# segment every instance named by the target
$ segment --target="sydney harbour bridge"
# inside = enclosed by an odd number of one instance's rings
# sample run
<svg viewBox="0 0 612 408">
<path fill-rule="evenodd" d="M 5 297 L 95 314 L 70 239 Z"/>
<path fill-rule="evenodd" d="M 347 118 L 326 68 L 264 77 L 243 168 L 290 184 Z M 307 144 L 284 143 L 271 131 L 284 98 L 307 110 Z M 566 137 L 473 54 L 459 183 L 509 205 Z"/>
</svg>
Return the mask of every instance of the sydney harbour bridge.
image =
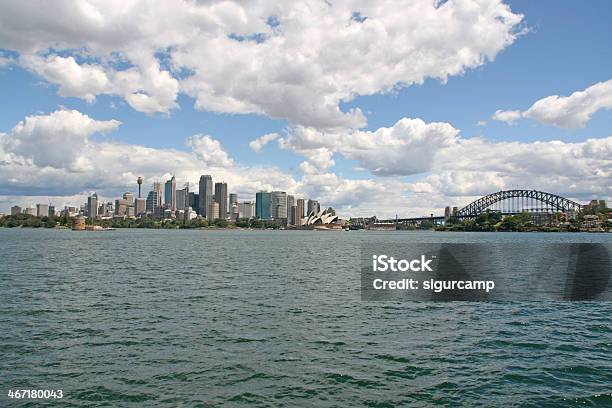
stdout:
<svg viewBox="0 0 612 408">
<path fill-rule="evenodd" d="M 460 209 L 457 208 L 449 214 L 442 216 L 428 216 L 409 218 L 400 218 L 383 220 L 379 220 L 380 223 L 397 223 L 412 224 L 419 223 L 423 221 L 430 221 L 436 223 L 442 223 L 450 217 L 458 218 L 462 219 L 467 218 L 475 218 L 481 214 L 489 212 L 496 212 L 506 215 L 518 214 L 523 212 L 536 213 L 540 213 L 579 212 L 583 208 L 581 204 L 555 194 L 536 190 L 528 190 L 516 189 L 514 190 L 504 190 L 483 196 Z"/>
</svg>

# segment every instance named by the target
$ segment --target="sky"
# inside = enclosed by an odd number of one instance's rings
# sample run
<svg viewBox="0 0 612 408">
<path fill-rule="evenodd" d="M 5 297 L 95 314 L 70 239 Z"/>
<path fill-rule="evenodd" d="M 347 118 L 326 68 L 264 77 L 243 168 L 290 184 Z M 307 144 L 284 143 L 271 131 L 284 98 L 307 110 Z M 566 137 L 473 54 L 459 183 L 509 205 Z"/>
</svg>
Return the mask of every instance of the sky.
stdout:
<svg viewBox="0 0 612 408">
<path fill-rule="evenodd" d="M 579 201 L 612 199 L 612 47 L 611 2 L 462 0 L 241 2 L 222 1 L 98 1 L 16 2 L 0 0 L 0 211 L 8 212 L 12 205 L 30 206 L 35 204 L 80 205 L 94 191 L 108 201 L 136 188 L 136 177 L 144 176 L 146 192 L 152 183 L 176 175 L 178 187 L 188 182 L 194 188 L 201 174 L 211 174 L 214 181 L 225 181 L 241 200 L 252 200 L 259 190 L 280 190 L 336 208 L 340 216 L 402 217 L 441 213 L 446 205 L 462 207 L 480 196 L 504 189 L 535 188 Z"/>
</svg>

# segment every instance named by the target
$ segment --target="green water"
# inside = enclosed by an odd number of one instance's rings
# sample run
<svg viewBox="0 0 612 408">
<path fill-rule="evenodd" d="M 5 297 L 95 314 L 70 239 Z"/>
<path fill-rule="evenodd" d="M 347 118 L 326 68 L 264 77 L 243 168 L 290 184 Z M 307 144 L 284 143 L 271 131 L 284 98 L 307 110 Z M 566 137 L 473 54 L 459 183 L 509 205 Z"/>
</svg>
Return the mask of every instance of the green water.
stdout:
<svg viewBox="0 0 612 408">
<path fill-rule="evenodd" d="M 612 302 L 508 302 L 504 303 L 364 302 L 360 301 L 359 252 L 361 243 L 386 241 L 401 242 L 533 242 L 611 242 L 608 234 L 503 234 L 402 232 L 178 231 L 126 230 L 99 232 L 0 229 L 0 406 L 124 407 L 175 406 L 379 406 L 612 406 Z M 63 389 L 62 401 L 18 400 L 7 398 L 9 389 Z"/>
</svg>

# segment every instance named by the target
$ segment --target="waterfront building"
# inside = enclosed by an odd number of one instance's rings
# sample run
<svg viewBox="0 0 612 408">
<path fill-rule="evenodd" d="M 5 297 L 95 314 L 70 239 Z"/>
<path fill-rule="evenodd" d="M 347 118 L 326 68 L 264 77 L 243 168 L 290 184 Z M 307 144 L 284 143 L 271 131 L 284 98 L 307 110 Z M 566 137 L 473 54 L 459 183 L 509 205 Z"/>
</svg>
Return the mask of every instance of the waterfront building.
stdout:
<svg viewBox="0 0 612 408">
<path fill-rule="evenodd" d="M 135 218 L 136 216 L 135 211 L 135 207 L 133 206 L 128 206 L 127 208 L 126 215 L 131 218 Z"/>
<path fill-rule="evenodd" d="M 188 186 L 187 186 L 182 189 L 176 190 L 176 209 L 180 210 L 184 210 L 185 208 L 189 206 L 188 200 L 189 198 L 189 190 Z"/>
<path fill-rule="evenodd" d="M 151 213 L 154 217 L 159 218 L 163 217 L 162 206 L 161 207 L 162 198 L 161 183 L 157 182 L 154 182 L 152 191 L 150 191 L 147 197 L 146 202 L 146 212 Z"/>
<path fill-rule="evenodd" d="M 16 205 L 11 207 L 11 215 L 17 215 L 22 213 L 22 208 L 20 206 Z"/>
<path fill-rule="evenodd" d="M 115 202 L 115 208 L 114 215 L 119 216 L 123 216 L 127 215 L 128 204 L 128 200 L 126 199 L 116 199 Z"/>
<path fill-rule="evenodd" d="M 202 217 L 207 218 L 207 212 L 208 206 L 212 203 L 213 199 L 213 183 L 211 175 L 202 175 L 199 180 L 199 204 L 198 208 L 200 209 L 199 213 Z"/>
<path fill-rule="evenodd" d="M 49 208 L 48 204 L 36 204 L 36 216 L 39 217 L 46 217 L 48 216 Z"/>
<path fill-rule="evenodd" d="M 48 216 L 50 217 L 54 217 L 56 214 L 56 210 L 54 205 L 49 205 L 48 212 Z"/>
<path fill-rule="evenodd" d="M 231 209 L 231 206 L 235 204 L 237 205 L 238 203 L 237 197 L 238 198 L 236 193 L 230 193 L 229 196 L 229 205 Z"/>
<path fill-rule="evenodd" d="M 456 206 L 455 206 L 453 207 L 452 208 L 452 216 L 456 217 L 459 210 L 460 209 Z"/>
<path fill-rule="evenodd" d="M 250 201 L 244 201 L 246 202 L 238 203 L 238 213 L 239 213 L 238 217 L 241 218 L 245 218 L 249 219 L 255 217 L 255 205 Z"/>
<path fill-rule="evenodd" d="M 197 214 L 196 213 L 191 207 L 187 207 L 184 212 L 184 221 L 186 222 L 191 220 L 197 218 Z"/>
<path fill-rule="evenodd" d="M 141 216 L 145 214 L 146 212 L 146 199 L 144 198 L 136 198 L 134 208 L 135 216 Z"/>
<path fill-rule="evenodd" d="M 124 198 L 127 202 L 128 207 L 129 206 L 133 206 L 134 202 L 133 195 L 131 192 L 125 192 L 123 195 L 123 200 Z"/>
<path fill-rule="evenodd" d="M 307 215 L 309 216 L 313 214 L 318 214 L 320 211 L 320 205 L 318 201 L 309 199 L 307 202 Z"/>
<path fill-rule="evenodd" d="M 273 191 L 271 194 L 271 217 L 274 219 L 287 219 L 287 196 L 286 192 L 278 191 Z"/>
<path fill-rule="evenodd" d="M 234 222 L 239 218 L 239 207 L 237 203 L 233 203 L 235 204 L 231 204 L 230 209 L 230 220 Z"/>
<path fill-rule="evenodd" d="M 98 217 L 98 197 L 97 193 L 93 193 L 89 198 L 88 196 L 86 212 L 87 210 L 87 215 L 90 219 L 94 219 Z"/>
<path fill-rule="evenodd" d="M 228 203 L 227 188 L 227 183 L 223 182 L 215 183 L 215 192 L 214 199 L 219 205 L 219 214 L 218 218 L 225 219 L 227 218 Z"/>
<path fill-rule="evenodd" d="M 35 209 L 32 207 L 26 207 L 28 208 L 24 208 L 23 213 L 29 215 L 35 215 Z"/>
<path fill-rule="evenodd" d="M 175 211 L 177 207 L 176 206 L 176 180 L 173 175 L 172 178 L 165 183 L 164 200 L 164 208 L 172 210 L 170 211 Z"/>
<path fill-rule="evenodd" d="M 271 193 L 262 191 L 257 193 L 256 194 L 256 217 L 261 219 L 266 220 L 271 218 Z"/>
<path fill-rule="evenodd" d="M 194 192 L 189 192 L 188 197 L 188 201 L 187 206 L 192 208 L 195 212 L 199 214 L 199 194 Z"/>
<path fill-rule="evenodd" d="M 219 211 L 219 203 L 215 201 L 214 201 L 209 204 L 207 211 L 207 219 L 211 221 L 213 221 L 220 218 Z"/>
<path fill-rule="evenodd" d="M 305 205 L 304 199 L 298 199 L 296 200 L 295 221 L 295 225 L 299 225 L 298 226 L 302 225 L 302 221 L 304 218 L 304 203 Z"/>
<path fill-rule="evenodd" d="M 295 225 L 295 197 L 292 195 L 287 195 L 286 197 L 287 205 L 286 203 L 286 208 L 287 224 L 290 225 Z"/>
</svg>

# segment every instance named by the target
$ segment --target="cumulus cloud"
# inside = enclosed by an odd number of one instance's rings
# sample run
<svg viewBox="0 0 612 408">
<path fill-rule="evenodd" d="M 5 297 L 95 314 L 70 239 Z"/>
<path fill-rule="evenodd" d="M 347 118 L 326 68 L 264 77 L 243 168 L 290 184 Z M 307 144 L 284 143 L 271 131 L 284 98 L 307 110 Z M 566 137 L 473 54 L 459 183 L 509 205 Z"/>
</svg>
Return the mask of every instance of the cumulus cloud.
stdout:
<svg viewBox="0 0 612 408">
<path fill-rule="evenodd" d="M 276 140 L 279 136 L 279 134 L 277 133 L 269 133 L 264 135 L 263 135 L 253 140 L 249 143 L 249 146 L 254 152 L 259 153 L 265 145 L 272 141 Z"/>
<path fill-rule="evenodd" d="M 521 118 L 525 118 L 564 129 L 571 130 L 584 127 L 595 113 L 601 110 L 607 110 L 612 109 L 612 79 L 604 82 L 600 82 L 589 87 L 582 91 L 577 91 L 568 96 L 562 96 L 554 95 L 543 98 L 537 101 L 527 110 L 522 112 L 517 110 L 507 111 L 497 110 L 491 119 L 505 122 L 511 124 Z"/>
<path fill-rule="evenodd" d="M 323 129 L 339 127 L 360 128 L 366 124 L 366 118 L 358 108 L 342 112 L 339 105 L 360 95 L 370 95 L 422 83 L 427 77 L 443 80 L 493 60 L 497 54 L 515 41 L 522 18 L 501 1 L 453 0 L 441 3 L 427 0 L 368 2 L 339 1 L 333 3 L 315 0 L 299 2 L 256 1 L 252 2 L 215 1 L 197 2 L 141 1 L 136 2 L 98 1 L 77 4 L 64 0 L 49 5 L 37 2 L 0 3 L 0 47 L 18 52 L 21 64 L 57 86 L 60 95 L 78 97 L 91 101 L 99 94 L 119 95 L 134 109 L 148 113 L 167 112 L 178 107 L 177 94 L 181 92 L 195 99 L 196 108 L 217 112 L 262 114 L 275 118 L 284 118 L 295 124 Z"/>
<path fill-rule="evenodd" d="M 219 141 L 214 139 L 208 135 L 195 135 L 188 138 L 186 144 L 191 147 L 194 154 L 203 162 L 207 165 L 214 167 L 228 167 L 233 165 L 233 161 L 222 147 Z"/>
<path fill-rule="evenodd" d="M 90 142 L 90 136 L 96 133 L 106 133 L 116 130 L 122 122 L 114 120 L 104 121 L 95 120 L 75 110 L 59 110 L 47 115 L 36 115 L 27 117 L 13 128 L 9 135 L 5 135 L 1 140 L 5 154 L 14 155 L 30 162 L 34 165 L 40 167 L 67 168 L 73 170 L 79 170 L 82 166 L 81 154 Z"/>
<path fill-rule="evenodd" d="M 342 130 L 327 132 L 311 128 L 297 127 L 291 131 L 287 137 L 279 139 L 279 145 L 283 148 L 291 150 L 303 155 L 313 164 L 322 169 L 328 168 L 334 164 L 331 160 L 333 153 L 339 153 L 348 159 L 357 161 L 360 168 L 368 169 L 372 174 L 384 176 L 417 174 L 431 170 L 436 151 L 452 144 L 458 135 L 459 131 L 447 123 L 426 123 L 420 119 L 403 118 L 390 127 L 383 127 L 374 131 Z"/>
<path fill-rule="evenodd" d="M 501 110 L 497 110 L 491 118 L 492 120 L 504 122 L 510 125 L 512 125 L 522 117 L 522 113 L 518 110 L 511 110 L 507 111 Z"/>
<path fill-rule="evenodd" d="M 470 197 L 484 194 L 504 188 L 521 187 L 542 189 L 584 198 L 591 194 L 595 196 L 609 197 L 612 193 L 612 137 L 588 140 L 576 143 L 558 141 L 540 142 L 492 142 L 482 138 L 463 138 L 459 136 L 459 131 L 447 123 L 427 123 L 419 119 L 403 118 L 390 127 L 368 132 L 356 130 L 340 133 L 322 132 L 312 128 L 296 128 L 279 140 L 279 145 L 304 156 L 308 161 L 301 164 L 300 168 L 306 176 L 321 174 L 329 167 L 319 166 L 312 160 L 313 152 L 322 148 L 329 154 L 339 154 L 347 159 L 357 161 L 359 167 L 363 168 L 378 176 L 389 176 L 424 175 L 422 179 L 409 184 L 406 188 L 413 193 L 436 194 L 441 197 Z"/>
</svg>

